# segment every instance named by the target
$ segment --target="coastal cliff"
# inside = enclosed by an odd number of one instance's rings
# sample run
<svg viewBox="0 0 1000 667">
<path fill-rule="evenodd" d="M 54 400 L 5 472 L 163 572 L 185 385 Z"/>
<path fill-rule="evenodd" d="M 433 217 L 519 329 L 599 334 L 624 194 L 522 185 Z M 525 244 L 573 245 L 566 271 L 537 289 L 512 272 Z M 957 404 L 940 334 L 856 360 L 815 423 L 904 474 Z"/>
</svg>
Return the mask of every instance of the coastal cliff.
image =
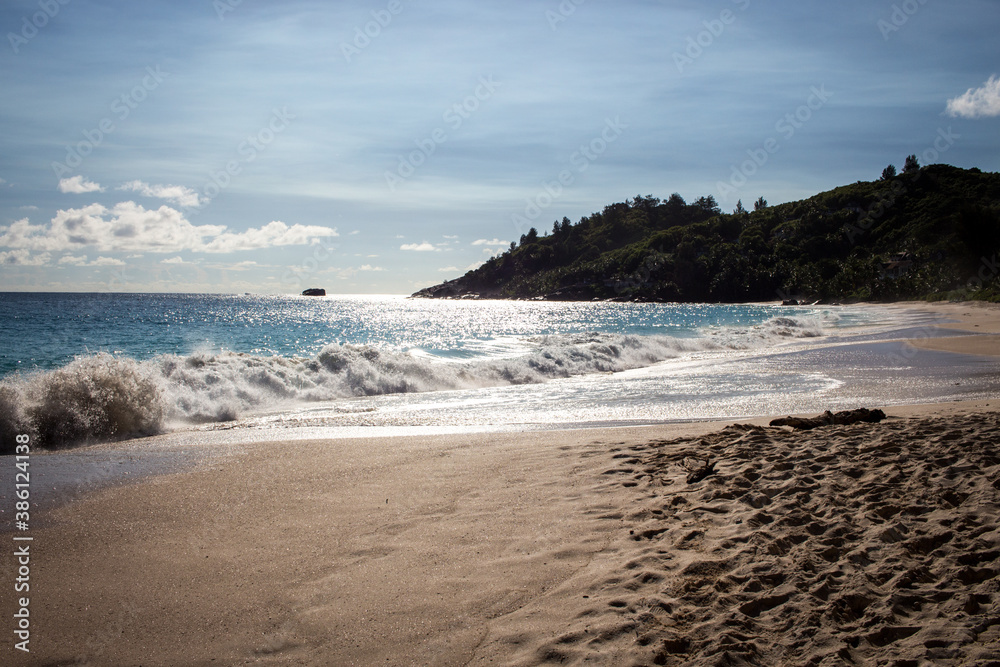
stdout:
<svg viewBox="0 0 1000 667">
<path fill-rule="evenodd" d="M 799 201 L 770 206 L 760 197 L 749 211 L 740 202 L 732 213 L 723 213 L 712 195 L 688 203 L 676 193 L 665 200 L 648 195 L 613 204 L 572 224 L 566 217 L 543 236 L 533 227 L 508 249 L 463 276 L 418 291 L 412 296 L 426 298 L 658 301 L 685 302 L 742 302 L 795 298 L 834 300 L 878 300 L 952 297 L 1000 300 L 997 259 L 1000 248 L 1000 174 L 942 165 L 911 167 L 897 175 L 888 167 L 881 180 L 846 185 Z"/>
</svg>

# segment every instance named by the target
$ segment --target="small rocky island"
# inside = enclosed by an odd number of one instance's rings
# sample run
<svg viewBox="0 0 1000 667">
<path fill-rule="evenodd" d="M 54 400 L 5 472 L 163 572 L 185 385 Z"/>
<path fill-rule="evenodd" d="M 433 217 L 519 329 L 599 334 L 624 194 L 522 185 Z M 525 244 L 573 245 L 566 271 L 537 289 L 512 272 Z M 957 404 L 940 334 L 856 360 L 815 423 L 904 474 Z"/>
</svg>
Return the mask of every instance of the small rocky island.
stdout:
<svg viewBox="0 0 1000 667">
<path fill-rule="evenodd" d="M 316 296 L 320 297 L 322 296 L 326 296 L 326 291 L 322 288 L 309 288 L 300 293 L 304 296 Z"/>
</svg>

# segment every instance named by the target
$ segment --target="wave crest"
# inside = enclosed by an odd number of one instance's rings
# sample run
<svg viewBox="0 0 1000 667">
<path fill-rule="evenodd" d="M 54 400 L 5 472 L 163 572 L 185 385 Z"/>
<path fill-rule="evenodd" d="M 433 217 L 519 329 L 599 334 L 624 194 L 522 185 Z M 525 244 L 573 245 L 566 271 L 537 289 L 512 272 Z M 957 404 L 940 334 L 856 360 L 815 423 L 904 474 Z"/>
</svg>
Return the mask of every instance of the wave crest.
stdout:
<svg viewBox="0 0 1000 667">
<path fill-rule="evenodd" d="M 13 448 L 14 436 L 21 433 L 32 435 L 33 440 L 46 447 L 56 448 L 89 441 L 100 441 L 153 434 L 161 430 L 164 414 L 164 404 L 160 384 L 139 362 L 102 353 L 79 358 L 57 370 L 14 380 L 5 380 L 0 386 L 0 433 L 8 447 Z"/>
<path fill-rule="evenodd" d="M 144 362 L 102 354 L 80 357 L 59 370 L 9 378 L 0 382 L 0 435 L 5 443 L 13 443 L 16 433 L 31 433 L 42 446 L 59 447 L 76 443 L 154 434 L 171 422 L 198 423 L 230 421 L 247 412 L 299 402 L 320 401 L 387 394 L 482 388 L 490 386 L 539 383 L 558 378 L 635 369 L 699 351 L 759 347 L 783 340 L 822 335 L 821 323 L 779 316 L 749 329 L 725 329 L 700 338 L 683 338 L 597 333 L 542 335 L 525 340 L 531 351 L 518 357 L 447 360 L 420 353 L 378 349 L 363 345 L 327 345 L 314 357 L 263 357 L 234 352 L 163 355 Z"/>
</svg>

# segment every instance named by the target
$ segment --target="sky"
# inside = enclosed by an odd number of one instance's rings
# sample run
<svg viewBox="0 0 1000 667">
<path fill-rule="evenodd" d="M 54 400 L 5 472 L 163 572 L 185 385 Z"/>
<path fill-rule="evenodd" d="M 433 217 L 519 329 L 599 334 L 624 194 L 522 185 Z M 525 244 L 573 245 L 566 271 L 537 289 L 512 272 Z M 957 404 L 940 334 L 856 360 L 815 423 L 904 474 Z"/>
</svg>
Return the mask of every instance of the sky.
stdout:
<svg viewBox="0 0 1000 667">
<path fill-rule="evenodd" d="M 840 185 L 879 178 L 883 168 L 915 153 L 921 161 L 1000 171 L 1000 3 L 996 0 L 845 0 L 835 3 L 747 0 L 465 0 L 383 0 L 348 2 L 310 0 L 5 0 L 0 15 L 0 291 L 292 293 L 319 286 L 331 293 L 405 293 L 461 275 L 519 239 L 533 225 L 544 234 L 556 220 L 580 218 L 637 195 L 715 197 L 725 211 L 762 196 L 772 204 L 804 198 Z"/>
</svg>

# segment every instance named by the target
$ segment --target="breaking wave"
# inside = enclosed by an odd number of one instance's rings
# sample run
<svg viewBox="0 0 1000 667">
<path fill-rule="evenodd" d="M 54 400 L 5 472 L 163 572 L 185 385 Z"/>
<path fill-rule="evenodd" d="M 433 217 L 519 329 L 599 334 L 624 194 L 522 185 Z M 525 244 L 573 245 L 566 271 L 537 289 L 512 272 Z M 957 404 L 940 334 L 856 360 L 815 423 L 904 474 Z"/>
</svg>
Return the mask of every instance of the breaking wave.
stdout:
<svg viewBox="0 0 1000 667">
<path fill-rule="evenodd" d="M 34 442 L 53 448 L 68 446 L 79 442 L 98 441 L 153 434 L 161 430 L 166 406 L 162 383 L 142 365 L 130 359 L 100 354 L 79 358 L 57 370 L 23 377 L 6 378 L 0 384 L 0 442 L 11 454 L 17 434 L 30 434 Z"/>
<path fill-rule="evenodd" d="M 30 433 L 38 443 L 51 448 L 158 433 L 168 424 L 230 421 L 247 412 L 297 403 L 397 393 L 426 392 L 533 383 L 586 374 L 616 372 L 639 368 L 700 351 L 757 348 L 782 340 L 822 335 L 821 323 L 780 316 L 751 328 L 718 330 L 697 338 L 596 333 L 544 335 L 526 339 L 531 351 L 516 357 L 447 360 L 413 352 L 379 349 L 363 345 L 327 345 L 314 357 L 265 357 L 233 352 L 162 355 L 142 362 L 103 353 L 80 357 L 58 370 L 9 377 L 0 382 L 0 442 L 13 444 L 16 433 Z"/>
</svg>

